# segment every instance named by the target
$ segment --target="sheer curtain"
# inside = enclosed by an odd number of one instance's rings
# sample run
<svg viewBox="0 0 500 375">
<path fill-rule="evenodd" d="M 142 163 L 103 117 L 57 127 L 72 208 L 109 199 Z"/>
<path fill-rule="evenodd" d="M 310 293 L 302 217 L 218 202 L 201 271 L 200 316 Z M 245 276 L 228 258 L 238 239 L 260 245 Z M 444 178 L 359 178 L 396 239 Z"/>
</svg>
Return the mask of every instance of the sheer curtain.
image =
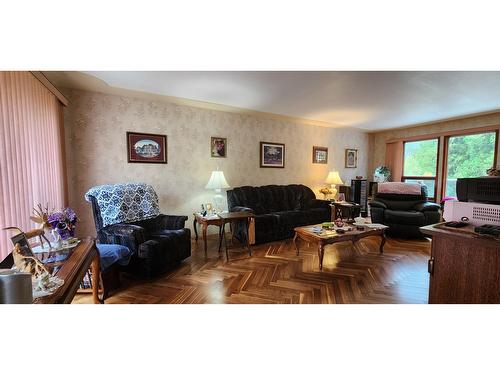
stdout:
<svg viewBox="0 0 500 375">
<path fill-rule="evenodd" d="M 39 203 L 50 208 L 61 208 L 65 202 L 65 183 L 62 103 L 30 72 L 0 72 L 0 261 L 13 250 L 8 233 L 1 229 L 7 226 L 16 226 L 25 230 L 37 227 L 29 218 L 33 208 Z"/>
</svg>

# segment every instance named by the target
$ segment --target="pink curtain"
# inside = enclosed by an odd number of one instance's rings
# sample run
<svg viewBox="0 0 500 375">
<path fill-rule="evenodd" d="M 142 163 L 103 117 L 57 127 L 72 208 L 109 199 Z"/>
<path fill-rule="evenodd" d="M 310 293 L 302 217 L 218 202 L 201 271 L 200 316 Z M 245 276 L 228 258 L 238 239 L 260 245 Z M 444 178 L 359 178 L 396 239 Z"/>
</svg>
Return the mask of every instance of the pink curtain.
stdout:
<svg viewBox="0 0 500 375">
<path fill-rule="evenodd" d="M 29 72 L 0 72 L 0 260 L 4 259 L 12 249 L 9 233 L 1 229 L 7 226 L 16 226 L 26 231 L 38 226 L 29 220 L 33 207 L 40 203 L 44 206 L 48 204 L 50 208 L 60 209 L 65 204 L 65 179 L 62 132 L 62 105 L 54 95 Z"/>
</svg>

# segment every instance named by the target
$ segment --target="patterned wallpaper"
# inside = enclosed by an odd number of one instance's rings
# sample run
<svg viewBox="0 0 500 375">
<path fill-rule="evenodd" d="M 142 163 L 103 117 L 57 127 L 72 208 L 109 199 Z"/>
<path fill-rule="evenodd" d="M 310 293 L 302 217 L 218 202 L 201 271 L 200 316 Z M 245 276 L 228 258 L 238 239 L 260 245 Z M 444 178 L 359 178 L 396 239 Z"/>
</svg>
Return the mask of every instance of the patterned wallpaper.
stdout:
<svg viewBox="0 0 500 375">
<path fill-rule="evenodd" d="M 68 159 L 69 201 L 81 219 L 78 235 L 91 235 L 95 233 L 90 206 L 84 199 L 84 193 L 93 185 L 121 182 L 145 182 L 153 185 L 159 196 L 162 213 L 189 215 L 189 226 L 192 227 L 192 213 L 199 209 L 201 203 L 213 202 L 213 192 L 204 189 L 212 171 L 218 167 L 223 171 L 230 186 L 302 183 L 312 188 L 318 196 L 323 197 L 318 191 L 322 186 L 329 170 L 339 170 L 341 178 L 347 183 L 357 175 L 366 176 L 368 169 L 368 134 L 354 129 L 337 129 L 299 124 L 286 121 L 198 108 L 176 104 L 76 90 L 64 90 L 70 102 L 65 112 L 66 146 Z M 168 145 L 168 164 L 151 164 L 127 163 L 126 131 L 166 134 Z M 285 169 L 259 168 L 259 145 L 260 141 L 284 143 L 286 147 Z M 227 158 L 211 158 L 210 153 L 210 136 L 227 137 Z M 329 147 L 328 165 L 312 163 L 312 145 Z M 344 169 L 344 148 L 358 148 L 358 169 Z"/>
</svg>

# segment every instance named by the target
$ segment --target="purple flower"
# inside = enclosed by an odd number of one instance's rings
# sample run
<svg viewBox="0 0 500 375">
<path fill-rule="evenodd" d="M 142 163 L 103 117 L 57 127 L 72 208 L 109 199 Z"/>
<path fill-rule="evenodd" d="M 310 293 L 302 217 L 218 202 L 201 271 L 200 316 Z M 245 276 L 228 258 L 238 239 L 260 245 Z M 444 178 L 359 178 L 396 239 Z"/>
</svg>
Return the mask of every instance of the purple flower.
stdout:
<svg viewBox="0 0 500 375">
<path fill-rule="evenodd" d="M 74 236 L 74 231 L 76 223 L 78 220 L 76 213 L 70 207 L 66 207 L 61 212 L 57 212 L 53 213 L 48 217 L 48 221 L 52 228 L 57 230 L 62 239 L 67 239 Z"/>
<path fill-rule="evenodd" d="M 63 212 L 66 217 L 72 224 L 76 223 L 77 219 L 77 218 L 76 214 L 72 208 L 68 207 L 64 209 Z"/>
<path fill-rule="evenodd" d="M 55 229 L 59 223 L 64 221 L 64 216 L 61 212 L 57 212 L 55 213 L 51 213 L 53 214 L 49 215 L 48 220 L 49 224 Z"/>
</svg>

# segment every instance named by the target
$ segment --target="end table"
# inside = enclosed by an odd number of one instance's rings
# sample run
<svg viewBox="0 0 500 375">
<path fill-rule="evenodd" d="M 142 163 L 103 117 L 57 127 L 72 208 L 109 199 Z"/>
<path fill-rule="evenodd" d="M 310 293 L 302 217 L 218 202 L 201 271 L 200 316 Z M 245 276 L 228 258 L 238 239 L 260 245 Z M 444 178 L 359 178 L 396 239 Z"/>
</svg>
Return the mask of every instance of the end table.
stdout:
<svg viewBox="0 0 500 375">
<path fill-rule="evenodd" d="M 217 215 L 203 216 L 199 213 L 193 213 L 194 218 L 193 223 L 193 227 L 195 234 L 195 240 L 198 241 L 197 224 L 199 224 L 202 228 L 202 235 L 204 243 L 204 248 L 205 256 L 207 256 L 207 227 L 210 225 L 214 225 L 219 227 L 219 237 L 221 232 L 221 228 L 223 223 L 222 219 Z"/>
<path fill-rule="evenodd" d="M 359 215 L 362 206 L 356 203 L 341 201 L 343 202 L 333 202 L 330 204 L 331 210 L 331 221 L 333 222 L 338 218 L 347 219 L 347 222 L 353 222 L 355 217 Z"/>
</svg>

